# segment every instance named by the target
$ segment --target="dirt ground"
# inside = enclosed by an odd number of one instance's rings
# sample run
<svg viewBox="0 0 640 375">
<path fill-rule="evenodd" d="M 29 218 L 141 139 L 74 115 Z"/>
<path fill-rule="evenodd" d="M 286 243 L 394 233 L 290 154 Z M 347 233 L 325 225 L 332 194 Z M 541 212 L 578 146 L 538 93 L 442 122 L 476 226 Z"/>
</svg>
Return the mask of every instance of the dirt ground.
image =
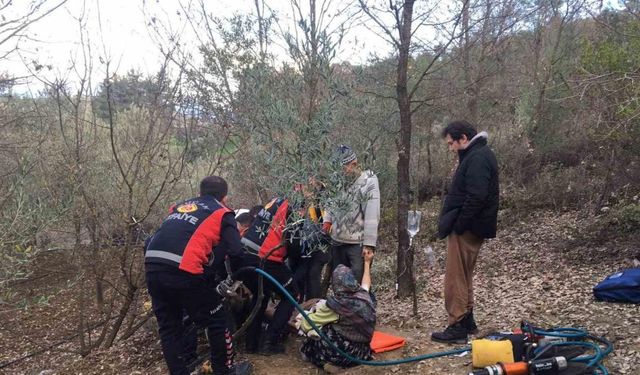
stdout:
<svg viewBox="0 0 640 375">
<path fill-rule="evenodd" d="M 475 276 L 476 319 L 482 332 L 514 329 L 523 318 L 543 327 L 561 326 L 584 327 L 594 334 L 604 336 L 614 343 L 616 349 L 605 362 L 612 374 L 640 374 L 640 305 L 597 303 L 592 296 L 592 287 L 609 274 L 632 265 L 632 259 L 640 249 L 637 233 L 620 238 L 593 231 L 593 218 L 584 216 L 579 212 L 557 213 L 546 211 L 532 213 L 521 219 L 505 218 L 503 212 L 498 238 L 487 242 L 482 248 Z M 74 334 L 76 327 L 73 318 L 74 296 L 62 287 L 73 280 L 74 271 L 61 259 L 52 259 L 34 276 L 39 278 L 20 290 L 31 303 L 21 306 L 0 303 L 0 365 L 38 351 L 43 352 L 0 369 L 0 373 L 15 374 L 147 374 L 166 373 L 157 337 L 151 325 L 143 327 L 132 337 L 107 350 L 95 351 L 83 358 L 73 352 L 78 343 L 73 340 L 45 351 L 51 344 Z M 417 270 L 419 291 L 418 317 L 413 316 L 411 299 L 395 300 L 393 288 L 393 241 L 385 241 L 379 250 L 374 267 L 374 282 L 377 286 L 379 330 L 407 337 L 407 345 L 402 349 L 376 356 L 379 360 L 397 358 L 451 349 L 456 347 L 432 343 L 429 339 L 430 332 L 444 327 L 445 315 L 441 291 L 444 273 L 445 244 L 441 242 L 431 243 L 438 257 L 438 263 L 429 267 L 422 249 L 429 244 L 417 242 Z M 391 374 L 395 373 L 438 374 L 467 374 L 472 358 L 468 355 L 449 357 L 390 367 L 358 367 L 344 371 L 345 374 Z M 255 366 L 255 374 L 318 374 L 324 372 L 302 361 L 298 353 L 301 339 L 289 339 L 286 355 L 267 357 L 239 354 L 240 358 L 249 359 Z"/>
</svg>

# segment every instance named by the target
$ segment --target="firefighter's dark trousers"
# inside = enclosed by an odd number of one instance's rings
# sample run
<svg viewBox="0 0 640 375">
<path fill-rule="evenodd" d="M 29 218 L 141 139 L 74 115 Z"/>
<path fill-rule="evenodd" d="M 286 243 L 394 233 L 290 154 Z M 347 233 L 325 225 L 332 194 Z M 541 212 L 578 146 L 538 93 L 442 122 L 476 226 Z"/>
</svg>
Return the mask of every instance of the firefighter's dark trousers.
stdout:
<svg viewBox="0 0 640 375">
<path fill-rule="evenodd" d="M 233 363 L 233 350 L 230 331 L 227 326 L 226 312 L 222 306 L 220 298 L 213 286 L 202 276 L 189 274 L 176 268 L 171 268 L 163 271 L 155 270 L 146 272 L 148 291 L 151 297 L 153 309 L 158 322 L 163 353 L 171 375 L 178 375 L 189 374 L 185 360 L 185 347 L 189 345 L 185 341 L 183 317 L 185 311 L 197 326 L 206 329 L 211 351 L 211 361 L 215 375 L 229 373 Z"/>
<path fill-rule="evenodd" d="M 263 285 L 264 298 L 256 316 L 248 328 L 247 335 L 247 350 L 254 350 L 259 348 L 262 323 L 269 299 L 272 292 L 274 292 L 280 296 L 281 300 L 275 310 L 274 316 L 268 326 L 266 334 L 266 341 L 273 343 L 281 343 L 288 332 L 287 325 L 295 306 L 289 302 L 272 283 L 264 278 Z M 293 280 L 292 272 L 285 264 L 266 260 L 264 270 L 282 284 L 291 295 L 297 297 L 298 291 Z M 253 292 L 252 309 L 257 301 L 258 289 L 258 274 L 254 272 L 248 272 L 243 275 L 243 280 L 248 288 Z M 259 263 L 259 258 L 253 255 L 247 254 L 244 259 L 244 265 L 257 267 Z"/>
</svg>

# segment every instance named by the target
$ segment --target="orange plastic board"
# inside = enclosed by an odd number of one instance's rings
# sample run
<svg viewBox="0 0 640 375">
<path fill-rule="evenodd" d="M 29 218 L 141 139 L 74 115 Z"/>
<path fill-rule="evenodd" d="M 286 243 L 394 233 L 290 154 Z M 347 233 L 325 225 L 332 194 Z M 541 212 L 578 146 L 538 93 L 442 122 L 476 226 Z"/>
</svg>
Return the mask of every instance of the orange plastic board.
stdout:
<svg viewBox="0 0 640 375">
<path fill-rule="evenodd" d="M 404 338 L 395 336 L 381 332 L 375 330 L 370 344 L 371 348 L 374 353 L 380 353 L 394 350 L 403 347 L 407 341 Z"/>
</svg>

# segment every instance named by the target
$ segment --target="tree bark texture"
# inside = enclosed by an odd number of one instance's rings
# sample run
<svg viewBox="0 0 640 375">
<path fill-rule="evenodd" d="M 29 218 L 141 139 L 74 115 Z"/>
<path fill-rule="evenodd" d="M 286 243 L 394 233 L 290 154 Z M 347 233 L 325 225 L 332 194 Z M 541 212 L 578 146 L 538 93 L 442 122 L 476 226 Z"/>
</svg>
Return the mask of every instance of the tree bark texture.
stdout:
<svg viewBox="0 0 640 375">
<path fill-rule="evenodd" d="M 409 237 L 407 231 L 407 213 L 410 206 L 410 171 L 412 124 L 411 103 L 408 88 L 408 67 L 412 29 L 412 21 L 414 0 L 406 0 L 403 5 L 401 21 L 399 27 L 399 43 L 397 73 L 396 94 L 400 117 L 400 131 L 397 143 L 398 156 L 397 167 L 397 191 L 398 195 L 397 216 L 398 243 L 397 262 L 397 297 L 403 297 L 411 296 L 413 280 L 413 250 L 409 248 Z"/>
</svg>

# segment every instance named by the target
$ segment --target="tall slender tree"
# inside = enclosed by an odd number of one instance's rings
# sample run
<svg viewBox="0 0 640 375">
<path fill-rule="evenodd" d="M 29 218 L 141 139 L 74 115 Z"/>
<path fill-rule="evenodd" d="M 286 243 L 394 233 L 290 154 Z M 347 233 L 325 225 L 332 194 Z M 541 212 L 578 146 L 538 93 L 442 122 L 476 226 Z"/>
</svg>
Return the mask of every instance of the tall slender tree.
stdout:
<svg viewBox="0 0 640 375">
<path fill-rule="evenodd" d="M 396 139 L 397 161 L 397 233 L 398 241 L 396 277 L 397 281 L 397 295 L 402 298 L 416 292 L 413 270 L 414 251 L 409 246 L 409 239 L 407 231 L 407 213 L 411 205 L 410 182 L 410 171 L 412 128 L 412 114 L 427 101 L 416 97 L 417 90 L 426 80 L 439 59 L 456 37 L 460 18 L 460 11 L 453 11 L 453 17 L 437 13 L 438 6 L 436 1 L 416 9 L 414 0 L 391 1 L 383 5 L 371 4 L 365 0 L 359 0 L 360 9 L 375 23 L 385 39 L 393 45 L 396 62 L 395 101 L 397 102 L 400 124 Z M 429 28 L 437 34 L 436 44 L 414 43 L 416 32 L 422 28 Z M 413 58 L 411 53 L 422 53 L 430 56 L 426 65 L 419 68 L 411 65 Z M 386 21 L 392 19 L 391 23 Z"/>
</svg>

